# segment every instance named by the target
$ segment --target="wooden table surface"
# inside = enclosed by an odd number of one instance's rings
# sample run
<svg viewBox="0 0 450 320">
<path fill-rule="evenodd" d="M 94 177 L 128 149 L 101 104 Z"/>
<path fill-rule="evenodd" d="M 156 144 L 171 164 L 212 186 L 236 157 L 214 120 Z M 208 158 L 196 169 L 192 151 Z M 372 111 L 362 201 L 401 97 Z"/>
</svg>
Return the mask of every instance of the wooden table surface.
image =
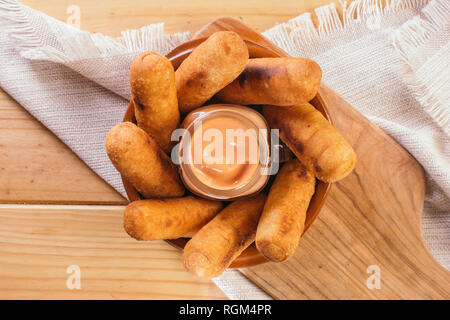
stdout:
<svg viewBox="0 0 450 320">
<path fill-rule="evenodd" d="M 139 243 L 128 237 L 122 229 L 122 213 L 126 200 L 89 169 L 77 156 L 6 93 L 0 88 L 0 299 L 30 298 L 37 299 L 55 298 L 72 299 L 128 299 L 132 298 L 153 299 L 205 299 L 226 298 L 223 292 L 210 281 L 198 281 L 186 273 L 182 266 L 180 253 L 162 241 Z M 165 22 L 166 32 L 195 31 L 217 17 L 228 16 L 239 19 L 258 31 L 263 31 L 280 22 L 284 22 L 303 12 L 311 11 L 316 7 L 338 1 L 322 0 L 286 0 L 277 2 L 265 0 L 216 0 L 212 1 L 194 0 L 132 0 L 63 0 L 22 0 L 27 5 L 65 22 L 69 15 L 66 11 L 69 5 L 78 5 L 81 10 L 81 29 L 116 36 L 124 29 L 135 28 L 158 22 Z M 70 265 L 79 265 L 81 272 L 81 290 L 67 290 L 66 281 L 70 275 L 66 271 Z"/>
</svg>

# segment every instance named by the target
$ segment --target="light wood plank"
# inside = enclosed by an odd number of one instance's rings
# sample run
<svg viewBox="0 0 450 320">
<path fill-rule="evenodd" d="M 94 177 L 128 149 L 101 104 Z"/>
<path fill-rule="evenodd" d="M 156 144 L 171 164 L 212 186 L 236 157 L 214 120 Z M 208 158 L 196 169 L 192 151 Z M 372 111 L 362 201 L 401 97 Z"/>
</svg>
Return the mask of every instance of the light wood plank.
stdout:
<svg viewBox="0 0 450 320">
<path fill-rule="evenodd" d="M 98 204 L 124 204 L 125 200 L 94 173 L 72 152 L 66 146 L 0 89 L 0 203 L 31 203 Z M 162 4 L 160 0 L 106 1 L 76 0 L 57 1 L 45 0 L 24 0 L 23 3 L 48 14 L 62 21 L 66 21 L 69 14 L 65 11 L 69 5 L 78 5 L 81 10 L 81 29 L 93 32 L 100 32 L 113 36 L 118 36 L 121 30 L 140 27 L 152 23 L 165 22 L 167 32 L 177 32 L 188 31 L 195 32 L 207 23 L 220 16 L 229 16 L 241 19 L 257 30 L 262 31 L 306 11 L 312 11 L 315 7 L 338 1 L 322 0 L 313 0 L 303 1 L 293 0 L 278 2 L 275 6 L 272 0 L 231 1 L 225 0 L 205 1 L 195 0 L 187 1 L 181 0 L 167 1 Z"/>
<path fill-rule="evenodd" d="M 274 298 L 285 299 L 448 299 L 450 295 L 450 273 L 438 264 L 427 249 L 421 230 L 421 219 L 425 193 L 425 181 L 423 169 L 413 157 L 390 137 L 364 117 L 331 89 L 322 83 L 319 93 L 331 116 L 335 127 L 353 147 L 358 156 L 358 161 L 354 170 L 349 176 L 333 185 L 324 207 L 316 220 L 302 237 L 299 248 L 291 259 L 282 263 L 268 263 L 240 270 Z M 274 45 L 263 40 L 239 21 L 222 18 L 203 29 L 203 34 L 223 30 L 232 30 L 255 40 L 258 44 L 271 48 L 273 52 L 279 52 Z M 380 283 L 378 289 L 367 285 L 369 267 L 378 267 Z"/>
<path fill-rule="evenodd" d="M 54 135 L 8 95 L 0 89 L 0 202 L 7 203 L 21 202 L 26 203 L 56 203 L 60 202 L 73 203 L 120 204 L 125 204 L 126 200 L 111 187 L 94 173 L 90 168 Z"/>
<path fill-rule="evenodd" d="M 0 298 L 204 298 L 223 298 L 224 294 L 211 283 L 200 283 L 190 278 L 182 269 L 178 252 L 162 242 L 136 243 L 125 235 L 116 214 L 123 208 L 99 207 L 23 207 L 1 206 L 0 214 Z M 5 94 L 0 93 L 0 120 L 3 139 L 0 143 L 0 186 L 7 185 L 0 192 L 0 202 L 101 203 L 124 203 L 123 199 L 90 170 L 54 136 Z M 241 19 L 260 32 L 279 22 L 283 22 L 301 13 L 330 2 L 326 0 L 298 1 L 284 1 L 274 6 L 272 1 L 172 1 L 161 6 L 160 0 L 112 1 L 74 1 L 27 0 L 23 2 L 64 22 L 67 18 L 66 7 L 75 3 L 81 7 L 82 29 L 117 36 L 123 29 L 139 27 L 150 23 L 166 21 L 166 32 L 195 31 L 214 18 L 226 15 Z M 82 269 L 82 291 L 66 290 L 65 281 L 68 275 L 64 272 L 67 265 L 77 263 Z"/>
<path fill-rule="evenodd" d="M 184 271 L 181 261 L 181 253 L 163 241 L 139 242 L 129 237 L 122 228 L 123 206 L 56 206 L 40 205 L 31 206 L 9 205 L 0 205 L 0 299 L 173 299 L 223 299 L 227 297 L 210 281 L 198 281 Z M 69 275 L 66 271 L 69 265 L 78 265 L 81 270 L 81 290 L 67 290 L 66 282 Z"/>
<path fill-rule="evenodd" d="M 206 24 L 220 17 L 227 16 L 238 19 L 252 27 L 259 32 L 269 29 L 277 23 L 285 22 L 303 12 L 312 11 L 318 7 L 332 2 L 338 4 L 339 0 L 287 0 L 276 2 L 272 0 L 216 0 L 212 1 L 196 0 L 174 0 L 163 2 L 159 0 L 138 0 L 126 1 L 120 0 L 102 1 L 80 0 L 75 1 L 69 0 L 64 1 L 38 0 L 25 0 L 21 2 L 65 22 L 68 16 L 66 10 L 69 5 L 78 5 L 81 10 L 81 29 L 93 32 L 99 32 L 114 36 L 119 35 L 121 30 L 136 28 L 153 23 L 165 22 L 166 32 L 182 32 L 186 31 L 195 32 Z"/>
</svg>

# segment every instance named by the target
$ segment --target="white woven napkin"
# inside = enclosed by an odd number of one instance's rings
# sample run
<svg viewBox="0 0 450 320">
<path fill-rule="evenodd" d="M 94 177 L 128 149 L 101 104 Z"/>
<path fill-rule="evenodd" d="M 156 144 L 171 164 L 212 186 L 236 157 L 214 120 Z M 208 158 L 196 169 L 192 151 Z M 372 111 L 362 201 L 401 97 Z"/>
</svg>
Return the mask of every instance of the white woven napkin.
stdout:
<svg viewBox="0 0 450 320">
<path fill-rule="evenodd" d="M 335 5 L 331 5 L 315 9 L 320 24 L 315 29 L 309 12 L 267 31 L 263 34 L 293 56 L 303 56 L 315 59 L 324 70 L 324 81 L 363 114 L 393 137 L 419 161 L 427 172 L 427 192 L 423 220 L 424 235 L 432 254 L 446 269 L 450 268 L 450 161 L 449 127 L 450 123 L 449 99 L 450 85 L 450 34 L 449 30 L 450 6 L 448 0 L 392 0 L 382 9 L 378 0 L 357 0 L 349 4 L 343 3 L 343 23 L 339 18 Z M 73 150 L 96 172 L 125 197 L 125 193 L 119 175 L 110 163 L 104 149 L 104 138 L 111 127 L 121 121 L 129 99 L 128 70 L 133 57 L 142 52 L 150 50 L 166 53 L 172 48 L 191 38 L 189 33 L 164 35 L 163 24 L 152 25 L 136 30 L 126 30 L 119 39 L 80 31 L 12 0 L 0 0 L 0 86 L 53 132 Z M 229 271 L 214 281 L 232 298 L 269 298 L 237 271 Z"/>
</svg>

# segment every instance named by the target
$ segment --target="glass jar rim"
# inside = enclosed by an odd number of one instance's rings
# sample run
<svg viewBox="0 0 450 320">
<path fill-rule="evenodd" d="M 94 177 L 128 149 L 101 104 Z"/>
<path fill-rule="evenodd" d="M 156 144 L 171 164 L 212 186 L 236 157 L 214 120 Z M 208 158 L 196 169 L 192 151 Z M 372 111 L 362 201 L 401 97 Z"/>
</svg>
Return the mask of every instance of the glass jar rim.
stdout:
<svg viewBox="0 0 450 320">
<path fill-rule="evenodd" d="M 190 191 L 202 197 L 217 200 L 234 200 L 240 198 L 249 196 L 259 192 L 266 186 L 270 176 L 261 174 L 262 170 L 270 165 L 270 145 L 268 132 L 269 127 L 265 119 L 260 113 L 253 109 L 245 106 L 220 104 L 202 107 L 195 110 L 188 115 L 182 125 L 185 131 L 180 140 L 180 147 L 178 151 L 178 156 L 180 160 L 180 175 L 183 182 Z M 258 165 L 250 179 L 234 188 L 226 189 L 221 189 L 212 187 L 204 183 L 197 178 L 193 171 L 193 164 L 183 161 L 185 149 L 190 151 L 191 145 L 190 137 L 194 134 L 195 127 L 196 122 L 214 118 L 217 116 L 232 116 L 247 121 L 252 124 L 252 128 L 258 130 L 258 145 L 260 156 L 263 155 L 263 158 L 258 159 Z M 266 130 L 266 134 L 264 138 L 260 137 L 261 133 L 261 129 Z M 189 135 L 188 143 L 185 140 Z"/>
</svg>

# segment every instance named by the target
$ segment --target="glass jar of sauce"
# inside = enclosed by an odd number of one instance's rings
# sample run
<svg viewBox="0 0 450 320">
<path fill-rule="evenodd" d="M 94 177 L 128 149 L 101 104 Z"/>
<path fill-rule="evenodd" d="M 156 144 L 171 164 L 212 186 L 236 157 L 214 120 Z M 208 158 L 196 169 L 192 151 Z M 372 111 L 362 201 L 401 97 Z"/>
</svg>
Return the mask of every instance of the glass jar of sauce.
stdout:
<svg viewBox="0 0 450 320">
<path fill-rule="evenodd" d="M 270 141 L 270 130 L 263 116 L 255 110 L 244 106 L 224 104 L 216 104 L 199 108 L 187 115 L 182 124 L 184 130 L 177 150 L 182 180 L 187 188 L 195 194 L 205 198 L 220 200 L 234 200 L 238 198 L 247 197 L 260 192 L 266 185 L 270 177 L 271 154 Z"/>
</svg>

